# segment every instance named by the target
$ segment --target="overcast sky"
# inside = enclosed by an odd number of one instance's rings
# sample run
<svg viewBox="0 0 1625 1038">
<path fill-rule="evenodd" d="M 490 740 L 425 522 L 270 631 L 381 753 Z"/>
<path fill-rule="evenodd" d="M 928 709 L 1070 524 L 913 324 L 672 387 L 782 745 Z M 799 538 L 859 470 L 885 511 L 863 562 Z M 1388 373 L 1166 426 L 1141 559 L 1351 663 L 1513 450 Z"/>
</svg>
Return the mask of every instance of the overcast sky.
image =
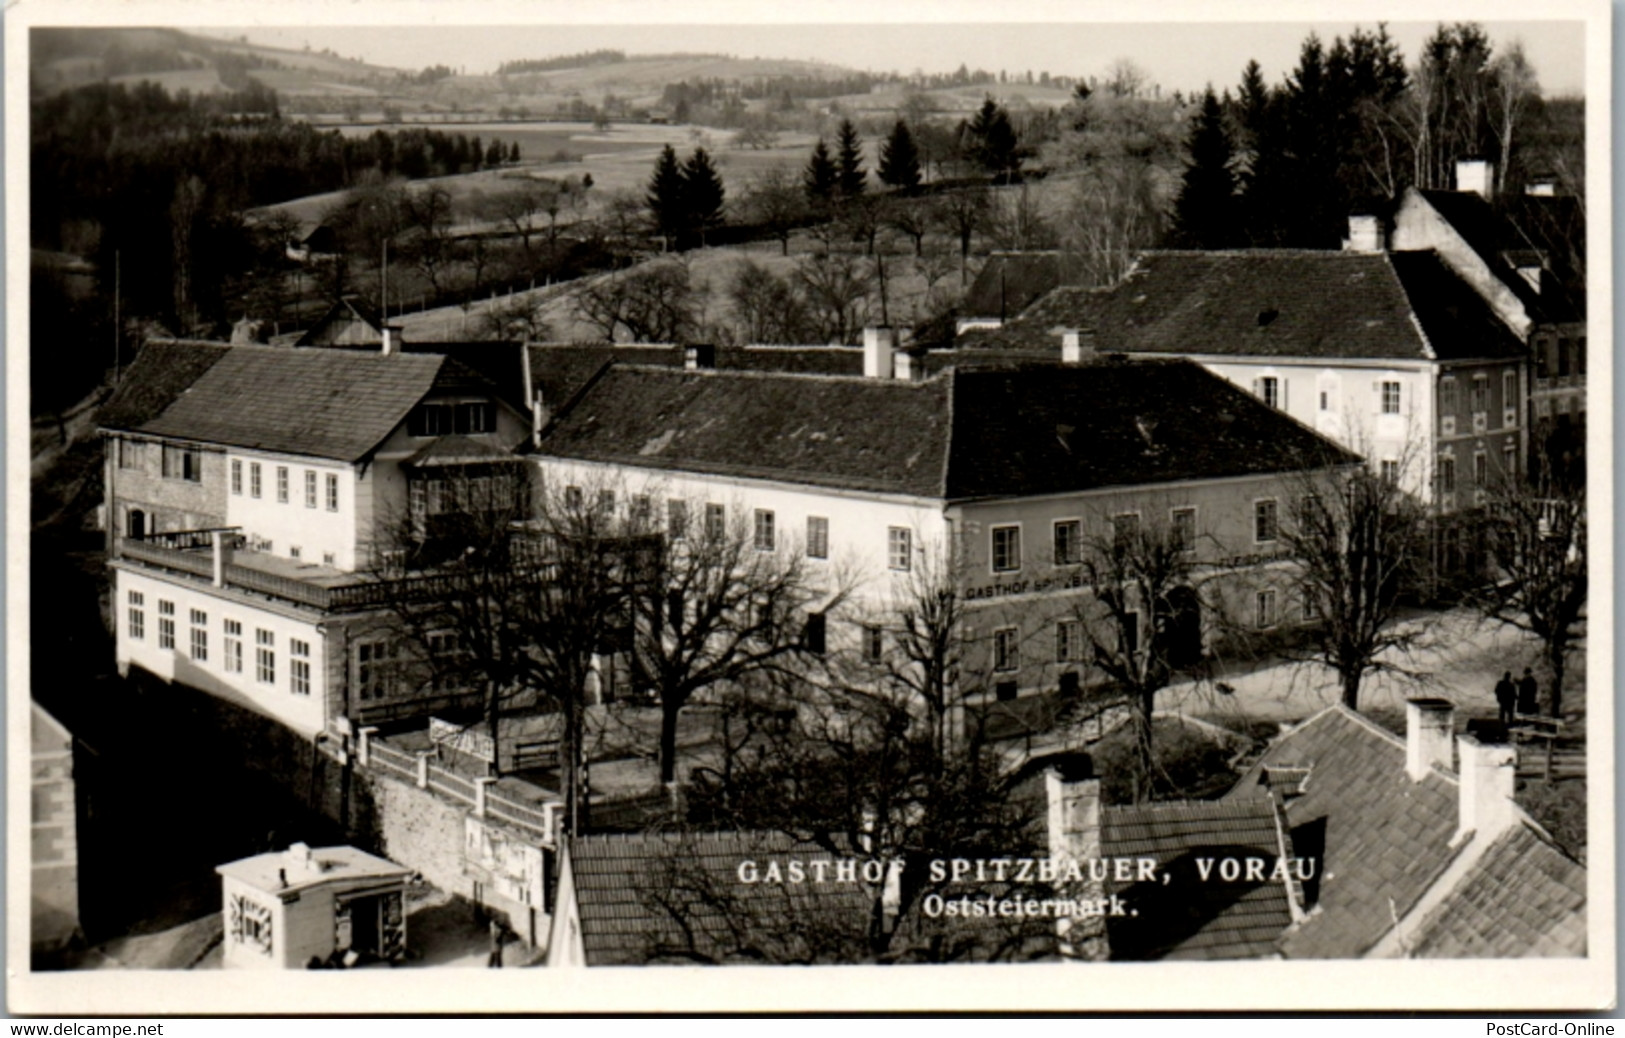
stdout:
<svg viewBox="0 0 1625 1038">
<path fill-rule="evenodd" d="M 721 52 L 743 57 L 812 59 L 870 71 L 951 71 L 962 63 L 972 68 L 1078 76 L 1099 75 L 1116 59 L 1130 58 L 1166 89 L 1198 90 L 1209 82 L 1220 88 L 1235 84 L 1247 59 L 1257 58 L 1269 82 L 1278 82 L 1295 63 L 1301 42 L 1312 29 L 1328 41 L 1355 28 L 1355 22 L 1165 22 L 1150 24 L 1064 22 L 977 24 L 811 24 L 469 25 L 469 7 L 453 18 L 445 7 L 447 24 L 257 26 L 218 30 L 274 46 L 328 48 L 342 55 L 392 67 L 415 69 L 440 63 L 472 73 L 489 72 L 505 60 L 553 56 L 600 48 L 617 48 L 632 53 L 687 51 Z M 1582 93 L 1584 86 L 1583 24 L 1576 21 L 1487 21 L 1482 22 L 1498 49 L 1520 39 L 1547 95 Z M 1437 21 L 1389 22 L 1388 28 L 1410 64 Z M 384 10 L 382 4 L 324 10 L 328 19 Z M 615 7 L 588 3 L 572 10 L 573 19 Z M 773 11 L 826 11 L 817 7 L 777 5 Z M 655 16 L 670 18 L 691 8 L 667 7 Z M 481 21 L 491 18 L 490 8 L 475 8 Z"/>
</svg>

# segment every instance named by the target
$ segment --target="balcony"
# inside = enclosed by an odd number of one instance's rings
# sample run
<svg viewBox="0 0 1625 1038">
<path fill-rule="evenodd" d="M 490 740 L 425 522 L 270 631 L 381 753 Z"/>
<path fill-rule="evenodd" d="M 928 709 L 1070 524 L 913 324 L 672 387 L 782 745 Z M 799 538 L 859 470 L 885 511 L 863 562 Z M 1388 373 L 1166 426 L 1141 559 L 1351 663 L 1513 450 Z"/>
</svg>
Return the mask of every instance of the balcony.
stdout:
<svg viewBox="0 0 1625 1038">
<path fill-rule="evenodd" d="M 114 550 L 117 558 L 195 578 L 219 586 L 250 592 L 328 612 L 353 612 L 384 607 L 403 600 L 427 600 L 456 593 L 456 578 L 441 573 L 410 574 L 386 579 L 283 558 L 265 553 L 242 550 L 243 538 L 237 528 L 152 534 L 141 538 L 120 538 Z M 217 580 L 215 541 L 218 533 L 221 553 Z"/>
</svg>

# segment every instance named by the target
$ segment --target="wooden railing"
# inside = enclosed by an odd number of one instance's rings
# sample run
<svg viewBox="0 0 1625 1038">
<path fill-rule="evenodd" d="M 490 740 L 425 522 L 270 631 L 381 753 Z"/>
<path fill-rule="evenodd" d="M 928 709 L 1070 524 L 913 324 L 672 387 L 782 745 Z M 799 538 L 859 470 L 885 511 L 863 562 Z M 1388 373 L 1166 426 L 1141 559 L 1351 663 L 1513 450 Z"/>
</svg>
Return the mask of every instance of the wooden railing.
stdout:
<svg viewBox="0 0 1625 1038">
<path fill-rule="evenodd" d="M 120 556 L 153 565 L 210 579 L 213 574 L 213 561 L 210 555 L 179 550 L 146 540 L 135 540 L 126 538 L 120 542 L 118 550 Z"/>
</svg>

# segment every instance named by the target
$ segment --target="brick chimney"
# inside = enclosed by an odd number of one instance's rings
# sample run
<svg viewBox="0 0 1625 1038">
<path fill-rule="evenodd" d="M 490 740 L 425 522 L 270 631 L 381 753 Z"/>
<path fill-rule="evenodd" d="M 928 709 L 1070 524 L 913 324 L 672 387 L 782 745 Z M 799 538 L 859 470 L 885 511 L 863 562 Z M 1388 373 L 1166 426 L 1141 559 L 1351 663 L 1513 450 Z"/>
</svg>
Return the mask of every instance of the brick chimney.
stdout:
<svg viewBox="0 0 1625 1038">
<path fill-rule="evenodd" d="M 1095 352 L 1095 332 L 1091 329 L 1084 330 L 1068 330 L 1062 333 L 1062 362 L 1068 364 L 1079 364 Z"/>
<path fill-rule="evenodd" d="M 866 378 L 891 379 L 894 375 L 895 332 L 892 328 L 883 326 L 865 327 L 863 332 L 864 374 Z"/>
<path fill-rule="evenodd" d="M 1456 164 L 1456 191 L 1461 192 L 1472 192 L 1488 200 L 1493 193 L 1494 179 L 1494 164 L 1486 159 L 1459 159 Z"/>
<path fill-rule="evenodd" d="M 1422 781 L 1435 765 L 1448 772 L 1452 764 L 1453 702 L 1440 698 L 1416 698 L 1407 700 L 1406 709 L 1407 726 L 1406 735 L 1406 770 L 1412 781 Z"/>
<path fill-rule="evenodd" d="M 1343 250 L 1360 253 L 1379 253 L 1385 251 L 1385 239 L 1381 218 L 1373 214 L 1353 213 L 1348 216 L 1348 237 L 1342 243 Z"/>
<path fill-rule="evenodd" d="M 1103 884 L 1091 877 L 1090 863 L 1102 857 L 1102 838 L 1100 781 L 1093 777 L 1091 762 L 1086 757 L 1056 764 L 1045 772 L 1048 826 L 1049 856 L 1065 876 L 1069 863 L 1076 863 L 1085 879 L 1081 882 L 1056 883 L 1056 896 L 1077 899 L 1097 899 L 1103 895 Z M 1057 935 L 1061 957 L 1068 961 L 1105 961 L 1109 952 L 1104 916 L 1093 915 L 1057 919 Z"/>
<path fill-rule="evenodd" d="M 398 351 L 398 343 L 396 339 L 397 330 L 385 324 L 381 329 L 381 345 L 380 352 L 384 355 L 389 355 Z"/>
<path fill-rule="evenodd" d="M 1516 751 L 1508 744 L 1481 742 L 1475 735 L 1464 734 L 1457 738 L 1460 762 L 1459 789 L 1459 820 L 1457 833 L 1452 842 L 1458 843 L 1471 833 L 1475 840 L 1491 840 L 1517 822 L 1514 798 L 1516 771 Z"/>
</svg>

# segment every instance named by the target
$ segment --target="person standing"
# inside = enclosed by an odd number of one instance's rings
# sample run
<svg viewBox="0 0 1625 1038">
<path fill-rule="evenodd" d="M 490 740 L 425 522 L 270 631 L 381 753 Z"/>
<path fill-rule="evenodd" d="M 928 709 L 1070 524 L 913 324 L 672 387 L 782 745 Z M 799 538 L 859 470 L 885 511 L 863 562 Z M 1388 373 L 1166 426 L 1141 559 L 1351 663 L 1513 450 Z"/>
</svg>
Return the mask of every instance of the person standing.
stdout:
<svg viewBox="0 0 1625 1038">
<path fill-rule="evenodd" d="M 1533 715 L 1538 713 L 1538 684 L 1530 668 L 1526 667 L 1517 684 L 1516 706 L 1519 713 Z"/>
<path fill-rule="evenodd" d="M 1495 696 L 1498 706 L 1498 720 L 1504 725 L 1510 725 L 1513 720 L 1517 697 L 1517 690 L 1512 679 L 1510 671 L 1506 671 L 1496 685 L 1494 691 Z"/>
<path fill-rule="evenodd" d="M 505 927 L 494 915 L 489 923 L 490 947 L 488 962 L 488 968 L 501 968 L 503 964 L 502 960 L 503 948 L 506 936 Z"/>
</svg>

